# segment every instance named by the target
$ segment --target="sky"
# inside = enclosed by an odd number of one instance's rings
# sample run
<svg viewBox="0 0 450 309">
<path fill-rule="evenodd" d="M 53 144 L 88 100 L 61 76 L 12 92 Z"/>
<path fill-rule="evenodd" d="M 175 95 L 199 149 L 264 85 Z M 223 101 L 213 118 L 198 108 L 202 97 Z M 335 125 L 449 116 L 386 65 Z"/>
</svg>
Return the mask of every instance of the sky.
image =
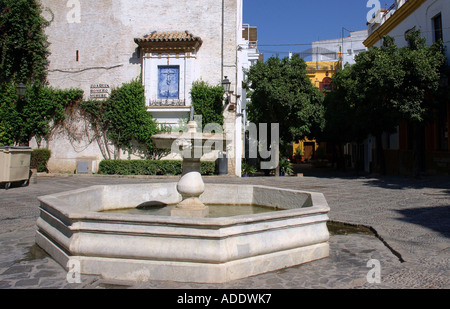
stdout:
<svg viewBox="0 0 450 309">
<path fill-rule="evenodd" d="M 349 35 L 349 31 L 366 30 L 367 15 L 373 6 L 367 7 L 368 0 L 244 0 L 244 24 L 249 24 L 258 28 L 258 44 L 260 52 L 264 53 L 265 59 L 278 53 L 280 58 L 288 56 L 289 51 L 296 52 L 301 52 L 311 47 L 312 41 L 334 39 Z M 388 7 L 395 1 L 391 0 L 380 0 L 381 8 Z M 279 45 L 296 44 L 292 46 L 268 46 L 266 45 Z"/>
</svg>

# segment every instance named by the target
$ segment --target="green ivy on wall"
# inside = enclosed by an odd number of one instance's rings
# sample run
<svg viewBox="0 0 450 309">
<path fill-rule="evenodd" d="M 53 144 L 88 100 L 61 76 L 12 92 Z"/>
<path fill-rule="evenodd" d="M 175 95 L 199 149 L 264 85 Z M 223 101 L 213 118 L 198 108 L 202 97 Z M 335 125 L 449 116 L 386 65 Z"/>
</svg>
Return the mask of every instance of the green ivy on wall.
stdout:
<svg viewBox="0 0 450 309">
<path fill-rule="evenodd" d="M 65 119 L 66 109 L 82 100 L 83 91 L 78 89 L 61 90 L 50 87 L 43 87 L 39 84 L 31 85 L 27 86 L 26 94 L 24 98 L 19 98 L 16 89 L 16 84 L 12 83 L 0 85 L 0 145 L 28 144 L 31 138 L 35 137 L 38 142 L 43 139 L 48 138 L 51 131 L 55 126 L 62 123 Z"/>
<path fill-rule="evenodd" d="M 45 83 L 47 72 L 48 60 L 47 58 L 50 53 L 48 50 L 49 43 L 45 34 L 45 28 L 49 23 L 42 17 L 41 13 L 42 9 L 39 1 L 35 0 L 0 0 L 0 84 L 8 83 L 12 81 L 17 83 L 31 81 L 35 83 Z"/>
<path fill-rule="evenodd" d="M 191 91 L 191 97 L 195 115 L 202 115 L 202 129 L 208 124 L 218 123 L 222 127 L 224 119 L 223 110 L 223 106 L 224 90 L 222 86 L 212 86 L 203 81 L 197 81 L 193 83 Z"/>
<path fill-rule="evenodd" d="M 117 148 L 127 149 L 130 153 L 139 151 L 145 155 L 149 155 L 153 150 L 153 145 L 151 140 L 151 136 L 159 132 L 156 122 L 153 118 L 147 111 L 145 104 L 144 87 L 140 79 L 136 79 L 128 83 L 124 83 L 121 87 L 112 90 L 109 98 L 103 101 L 86 101 L 82 103 L 82 108 L 88 117 L 94 130 L 104 135 L 108 140 L 112 141 Z"/>
</svg>

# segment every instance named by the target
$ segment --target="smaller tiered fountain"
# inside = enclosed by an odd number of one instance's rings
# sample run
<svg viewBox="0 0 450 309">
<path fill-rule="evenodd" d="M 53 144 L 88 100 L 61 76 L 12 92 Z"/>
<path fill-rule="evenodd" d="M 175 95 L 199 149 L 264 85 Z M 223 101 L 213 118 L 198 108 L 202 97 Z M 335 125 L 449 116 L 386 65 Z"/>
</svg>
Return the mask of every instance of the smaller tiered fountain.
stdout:
<svg viewBox="0 0 450 309">
<path fill-rule="evenodd" d="M 188 217 L 207 217 L 210 209 L 198 198 L 205 192 L 205 186 L 201 174 L 201 158 L 206 148 L 210 150 L 225 150 L 227 141 L 225 134 L 216 133 L 207 134 L 197 132 L 197 123 L 191 120 L 188 124 L 188 132 L 162 133 L 152 136 L 153 143 L 156 148 L 165 149 L 170 149 L 182 156 L 182 175 L 177 185 L 177 190 L 183 198 L 171 212 L 171 216 Z"/>
</svg>

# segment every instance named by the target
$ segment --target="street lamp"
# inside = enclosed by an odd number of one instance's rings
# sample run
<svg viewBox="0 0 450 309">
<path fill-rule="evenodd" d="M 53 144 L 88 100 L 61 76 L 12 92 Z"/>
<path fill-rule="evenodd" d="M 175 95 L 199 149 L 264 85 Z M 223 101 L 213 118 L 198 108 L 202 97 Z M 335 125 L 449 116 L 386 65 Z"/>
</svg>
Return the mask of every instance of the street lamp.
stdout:
<svg viewBox="0 0 450 309">
<path fill-rule="evenodd" d="M 22 84 L 24 83 L 19 83 L 16 88 L 18 96 L 22 99 L 25 96 L 26 92 L 26 85 Z"/>
<path fill-rule="evenodd" d="M 225 78 L 222 82 L 222 85 L 226 94 L 228 94 L 230 90 L 231 84 L 231 83 L 228 79 L 226 75 Z"/>
<path fill-rule="evenodd" d="M 225 77 L 222 81 L 222 86 L 226 95 L 225 104 L 226 105 L 230 103 L 230 93 L 231 83 L 228 79 L 226 75 Z"/>
</svg>

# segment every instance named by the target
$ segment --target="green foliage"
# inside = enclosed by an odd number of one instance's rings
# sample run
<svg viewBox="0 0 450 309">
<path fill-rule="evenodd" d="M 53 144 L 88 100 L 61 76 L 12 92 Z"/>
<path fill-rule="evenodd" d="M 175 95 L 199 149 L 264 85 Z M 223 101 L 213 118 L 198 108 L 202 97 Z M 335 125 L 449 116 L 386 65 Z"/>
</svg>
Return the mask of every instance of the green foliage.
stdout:
<svg viewBox="0 0 450 309">
<path fill-rule="evenodd" d="M 403 119 L 414 123 L 423 122 L 432 118 L 432 108 L 439 104 L 438 93 L 440 84 L 441 70 L 445 63 L 445 57 L 441 41 L 430 46 L 426 46 L 426 39 L 421 37 L 419 30 L 413 32 L 406 37 L 410 47 L 402 48 L 398 51 L 401 61 L 401 65 L 404 73 L 403 74 L 402 84 L 397 94 L 397 99 L 393 101 L 395 108 L 397 108 Z"/>
<path fill-rule="evenodd" d="M 17 99 L 16 89 L 14 84 L 5 84 L 4 87 L 0 86 L 0 146 L 14 145 L 15 141 L 16 141 L 15 134 L 19 128 L 20 120 L 20 116 L 17 110 L 16 105 Z"/>
<path fill-rule="evenodd" d="M 325 114 L 327 122 L 324 135 L 328 140 L 338 143 L 353 141 L 360 141 L 369 134 L 375 135 L 377 148 L 376 162 L 380 171 L 384 171 L 384 157 L 380 135 L 384 132 L 394 132 L 398 124 L 402 121 L 406 121 L 414 126 L 432 120 L 434 108 L 444 101 L 442 94 L 446 92 L 439 88 L 441 75 L 446 58 L 442 52 L 442 43 L 436 43 L 430 46 L 426 46 L 426 40 L 422 38 L 419 31 L 415 31 L 407 36 L 408 46 L 400 48 L 396 46 L 393 38 L 385 36 L 382 47 L 373 47 L 356 57 L 356 64 L 347 67 L 333 76 L 333 82 L 336 87 L 327 97 L 325 101 L 326 110 Z M 414 135 L 414 144 L 419 136 Z"/>
<path fill-rule="evenodd" d="M 100 162 L 99 168 L 101 174 L 114 175 L 181 175 L 182 171 L 182 161 L 148 160 L 104 160 Z M 203 161 L 205 162 L 201 162 L 201 174 L 206 175 L 213 175 L 215 172 L 215 162 Z"/>
<path fill-rule="evenodd" d="M 307 76 L 306 67 L 306 63 L 298 55 L 294 55 L 290 60 L 288 57 L 281 59 L 272 57 L 265 62 L 259 62 L 255 65 L 251 67 L 248 73 L 248 87 L 250 91 L 251 104 L 248 105 L 248 114 L 249 120 L 255 123 L 279 123 L 280 127 L 280 137 L 282 141 L 289 142 L 301 139 L 307 136 L 313 136 L 323 128 L 324 124 L 323 111 L 323 94 L 316 88 L 312 84 L 310 80 Z"/>
<path fill-rule="evenodd" d="M 283 157 L 280 161 L 280 173 L 284 174 L 285 175 L 291 175 L 294 173 L 292 164 L 288 159 L 284 158 Z"/>
<path fill-rule="evenodd" d="M 37 172 L 48 172 L 47 165 L 47 163 L 51 156 L 51 151 L 48 149 L 43 148 L 41 149 L 34 149 L 32 152 L 31 157 L 30 168 L 33 169 L 37 169 Z"/>
<path fill-rule="evenodd" d="M 8 135 L 5 127 L 3 123 L 0 120 L 0 146 L 3 146 L 10 145 L 10 139 Z"/>
<path fill-rule="evenodd" d="M 138 78 L 117 88 L 112 90 L 110 97 L 103 101 L 87 101 L 82 103 L 82 108 L 89 117 L 93 126 L 98 128 L 105 133 L 107 138 L 113 142 L 117 147 L 126 149 L 130 152 L 137 150 L 147 154 L 151 152 L 153 148 L 151 136 L 158 132 L 157 124 L 152 117 L 147 111 L 145 104 L 144 87 Z"/>
<path fill-rule="evenodd" d="M 203 175 L 214 175 L 216 172 L 216 163 L 212 161 L 202 161 L 201 164 L 201 168 L 200 173 Z"/>
<path fill-rule="evenodd" d="M 202 128 L 204 128 L 207 124 L 211 124 L 215 123 L 221 126 L 223 125 L 224 116 L 223 115 L 223 103 L 224 91 L 222 86 L 209 86 L 206 82 L 202 81 L 197 81 L 193 83 L 191 91 L 191 97 L 195 115 L 202 115 Z"/>
<path fill-rule="evenodd" d="M 325 111 L 324 116 L 326 120 L 326 124 L 324 130 L 319 138 L 336 144 L 362 140 L 367 137 L 368 133 L 367 129 L 363 129 L 367 120 L 366 117 L 360 117 L 357 112 L 357 107 L 355 95 L 360 95 L 359 87 L 353 79 L 353 75 L 352 67 L 346 65 L 343 70 L 337 71 L 332 80 L 335 87 L 326 96 L 324 101 Z"/>
<path fill-rule="evenodd" d="M 41 7 L 39 1 L 35 0 L 0 0 L 0 84 L 8 83 L 12 81 L 25 83 L 31 80 L 35 82 L 44 83 L 46 78 L 46 71 L 48 64 L 47 56 L 49 55 L 47 38 L 43 30 L 48 24 L 41 15 Z"/>
<path fill-rule="evenodd" d="M 26 98 L 20 99 L 16 92 L 16 84 L 12 83 L 8 83 L 0 86 L 0 129 L 4 130 L 0 135 L 0 144 L 6 145 L 21 144 L 27 144 L 32 137 L 36 137 L 38 140 L 48 137 L 53 127 L 63 121 L 65 117 L 65 109 L 74 104 L 81 101 L 83 95 L 83 91 L 78 89 L 61 90 L 48 87 L 43 87 L 39 84 L 35 84 L 31 86 L 27 86 Z"/>
<path fill-rule="evenodd" d="M 439 43 L 429 46 L 425 46 L 425 39 L 421 38 L 420 31 L 414 31 L 407 38 L 410 47 L 397 48 L 392 37 L 385 37 L 382 48 L 374 47 L 356 57 L 356 64 L 347 67 L 333 77 L 333 82 L 337 87 L 330 95 L 327 101 L 327 121 L 330 125 L 330 133 L 347 135 L 350 131 L 350 137 L 368 133 L 376 135 L 382 132 L 392 132 L 401 120 L 421 122 L 427 118 L 432 106 L 432 102 L 439 88 L 440 76 L 440 71 L 445 61 L 445 57 L 441 51 L 443 46 Z M 353 124 L 344 122 L 348 119 L 356 120 Z M 372 119 L 377 121 L 366 121 Z"/>
<path fill-rule="evenodd" d="M 19 144 L 27 144 L 34 135 L 38 140 L 49 136 L 51 129 L 51 123 L 57 124 L 64 120 L 64 109 L 70 104 L 80 99 L 82 95 L 82 90 L 57 90 L 45 87 L 48 63 L 48 43 L 44 28 L 50 24 L 41 16 L 42 8 L 39 0 L 0 0 L 0 132 L 0 144 L 6 145 Z M 28 84 L 26 98 L 20 99 L 16 93 L 16 86 L 19 82 Z"/>
<path fill-rule="evenodd" d="M 28 87 L 26 100 L 20 100 L 18 106 L 22 116 L 22 130 L 21 139 L 28 142 L 33 136 L 39 139 L 48 137 L 51 131 L 53 126 L 60 124 L 65 118 L 65 113 L 66 109 L 75 104 L 81 102 L 83 95 L 83 91 L 78 89 L 70 89 L 62 90 L 49 87 L 41 87 L 37 84 L 33 86 Z"/>
<path fill-rule="evenodd" d="M 241 170 L 243 175 L 247 175 L 250 176 L 256 173 L 257 172 L 257 168 L 253 165 L 245 161 L 243 161 L 241 165 Z"/>
<path fill-rule="evenodd" d="M 304 155 L 304 152 L 301 146 L 299 145 L 295 150 L 295 156 L 299 157 Z"/>
</svg>

